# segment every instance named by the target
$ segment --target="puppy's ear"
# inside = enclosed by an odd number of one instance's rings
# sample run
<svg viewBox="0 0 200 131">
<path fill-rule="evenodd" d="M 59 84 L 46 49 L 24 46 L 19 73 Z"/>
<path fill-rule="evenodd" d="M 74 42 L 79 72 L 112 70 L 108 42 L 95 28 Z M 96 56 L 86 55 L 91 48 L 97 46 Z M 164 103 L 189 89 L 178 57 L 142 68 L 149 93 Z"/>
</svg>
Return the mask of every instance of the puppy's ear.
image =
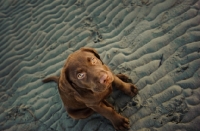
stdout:
<svg viewBox="0 0 200 131">
<path fill-rule="evenodd" d="M 95 49 L 94 48 L 84 47 L 83 47 L 79 50 L 90 52 L 94 54 L 102 63 L 103 64 L 104 64 L 101 59 L 99 55 Z"/>
<path fill-rule="evenodd" d="M 69 92 L 67 90 L 71 89 L 72 90 L 78 94 L 79 94 L 74 87 L 73 83 L 71 82 L 69 78 L 69 74 L 67 68 L 68 70 L 68 62 L 63 69 L 62 68 L 59 82 L 59 87 L 60 89 L 59 90 L 63 92 Z"/>
</svg>

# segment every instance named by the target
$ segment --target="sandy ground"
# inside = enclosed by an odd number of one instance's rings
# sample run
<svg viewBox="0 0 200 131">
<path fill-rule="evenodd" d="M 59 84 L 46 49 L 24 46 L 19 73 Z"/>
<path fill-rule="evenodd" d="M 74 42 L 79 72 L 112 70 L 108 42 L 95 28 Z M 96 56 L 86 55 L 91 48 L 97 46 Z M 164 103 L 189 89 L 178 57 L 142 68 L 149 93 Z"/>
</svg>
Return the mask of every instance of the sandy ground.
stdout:
<svg viewBox="0 0 200 131">
<path fill-rule="evenodd" d="M 200 131 L 200 0 L 76 0 L 1 0 L 0 3 L 0 131 L 115 131 L 111 123 L 101 115 L 95 114 L 86 119 L 80 120 L 74 120 L 69 117 L 63 106 L 55 83 L 43 84 L 41 80 L 47 76 L 52 75 L 59 75 L 61 69 L 65 61 L 69 54 L 84 46 L 95 48 L 99 53 L 103 61 L 112 69 L 114 73 L 123 73 L 129 76 L 132 81 L 139 89 L 139 94 L 133 98 L 128 97 L 118 90 L 114 90 L 114 92 L 109 99 L 118 112 L 130 119 L 131 123 L 131 131 Z"/>
</svg>

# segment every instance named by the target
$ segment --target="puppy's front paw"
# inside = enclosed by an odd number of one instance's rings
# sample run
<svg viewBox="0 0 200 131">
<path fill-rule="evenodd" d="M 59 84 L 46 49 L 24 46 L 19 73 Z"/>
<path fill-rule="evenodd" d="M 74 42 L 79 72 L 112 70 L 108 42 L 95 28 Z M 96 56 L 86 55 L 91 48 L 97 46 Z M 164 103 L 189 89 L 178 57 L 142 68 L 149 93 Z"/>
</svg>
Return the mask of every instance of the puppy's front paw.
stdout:
<svg viewBox="0 0 200 131">
<path fill-rule="evenodd" d="M 126 130 L 130 129 L 130 127 L 129 120 L 126 118 L 118 114 L 112 122 L 115 128 L 115 129 L 120 130 Z"/>
<path fill-rule="evenodd" d="M 134 97 L 138 92 L 138 90 L 135 85 L 134 85 L 130 83 L 129 82 L 128 92 L 127 93 L 129 96 Z"/>
<path fill-rule="evenodd" d="M 123 74 L 117 74 L 116 76 L 121 80 L 124 82 L 131 82 L 131 81 L 128 76 L 127 76 Z"/>
</svg>

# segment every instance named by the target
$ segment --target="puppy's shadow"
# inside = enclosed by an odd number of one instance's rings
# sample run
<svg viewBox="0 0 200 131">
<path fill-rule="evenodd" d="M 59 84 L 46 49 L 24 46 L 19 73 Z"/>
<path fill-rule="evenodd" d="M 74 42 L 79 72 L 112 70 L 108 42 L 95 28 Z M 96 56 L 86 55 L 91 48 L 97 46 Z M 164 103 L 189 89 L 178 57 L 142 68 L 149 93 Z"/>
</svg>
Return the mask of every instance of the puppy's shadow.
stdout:
<svg viewBox="0 0 200 131">
<path fill-rule="evenodd" d="M 130 101 L 132 101 L 132 97 L 129 96 L 122 91 L 118 89 L 113 86 L 113 91 L 111 95 L 107 98 L 107 101 L 112 104 L 117 112 L 119 113 L 123 112 L 123 110 Z M 120 73 L 120 74 L 115 75 L 123 81 L 127 83 L 132 83 L 132 81 L 133 80 L 129 79 L 129 77 L 125 75 Z"/>
</svg>

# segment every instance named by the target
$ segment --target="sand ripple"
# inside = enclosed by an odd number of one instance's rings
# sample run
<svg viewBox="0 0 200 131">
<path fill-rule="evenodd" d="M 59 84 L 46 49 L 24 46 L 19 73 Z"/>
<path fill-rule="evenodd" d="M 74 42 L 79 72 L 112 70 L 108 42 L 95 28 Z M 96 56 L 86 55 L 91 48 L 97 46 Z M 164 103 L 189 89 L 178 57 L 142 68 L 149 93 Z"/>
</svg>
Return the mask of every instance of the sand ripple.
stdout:
<svg viewBox="0 0 200 131">
<path fill-rule="evenodd" d="M 61 0 L 38 0 L 34 1 L 16 0 L 1 0 L 0 3 L 0 72 L 0 130 L 18 131 L 25 130 L 50 131 L 54 130 L 61 131 L 91 131 L 95 130 L 102 131 L 110 131 L 114 130 L 110 122 L 100 115 L 96 114 L 84 120 L 72 120 L 67 114 L 60 99 L 56 83 L 43 84 L 41 80 L 48 75 L 58 75 L 68 55 L 81 47 L 86 46 L 96 48 L 100 54 L 103 61 L 110 66 L 115 73 L 123 73 L 127 74 L 140 90 L 138 95 L 134 98 L 130 98 L 118 91 L 114 92 L 109 99 L 115 104 L 116 109 L 131 120 L 131 131 L 153 130 L 186 130 L 199 131 L 200 111 L 200 40 L 200 1 L 196 0 L 97 0 L 76 0 L 78 1 L 71 0 L 67 1 Z"/>
</svg>

